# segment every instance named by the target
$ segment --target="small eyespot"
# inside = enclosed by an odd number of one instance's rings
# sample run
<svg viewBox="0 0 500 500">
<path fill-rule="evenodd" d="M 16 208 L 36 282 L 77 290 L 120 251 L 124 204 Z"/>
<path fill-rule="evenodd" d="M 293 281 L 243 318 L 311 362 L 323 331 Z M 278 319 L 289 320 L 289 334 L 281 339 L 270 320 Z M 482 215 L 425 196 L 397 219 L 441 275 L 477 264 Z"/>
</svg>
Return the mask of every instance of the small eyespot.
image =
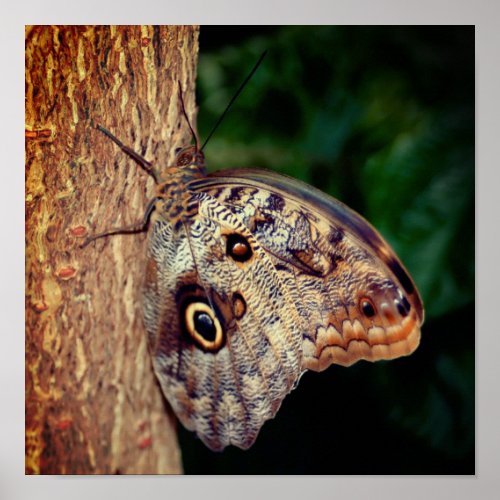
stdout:
<svg viewBox="0 0 500 500">
<path fill-rule="evenodd" d="M 185 309 L 183 319 L 187 332 L 194 341 L 202 348 L 209 351 L 217 351 L 222 347 L 224 339 L 223 331 L 220 322 L 211 307 L 205 302 L 200 301 L 190 303 Z"/>
<path fill-rule="evenodd" d="M 360 308 L 363 314 L 368 318 L 369 318 L 373 317 L 376 313 L 376 312 L 375 308 L 370 299 L 364 298 L 360 300 Z"/>
<path fill-rule="evenodd" d="M 176 147 L 174 153 L 175 151 L 175 155 L 179 154 L 179 152 L 183 149 L 180 147 Z"/>
<path fill-rule="evenodd" d="M 409 312 L 411 307 L 409 303 L 405 297 L 404 296 L 401 300 L 401 301 L 396 299 L 394 302 L 399 313 L 402 317 L 406 317 L 407 316 Z"/>
<path fill-rule="evenodd" d="M 253 252 L 247 240 L 242 236 L 238 234 L 234 233 L 229 235 L 227 239 L 226 254 L 238 262 L 245 262 L 249 260 L 252 256 Z"/>
<path fill-rule="evenodd" d="M 246 303 L 244 299 L 241 294 L 237 293 L 234 293 L 232 299 L 233 307 L 233 311 L 234 315 L 238 320 L 242 318 L 246 312 Z"/>
</svg>

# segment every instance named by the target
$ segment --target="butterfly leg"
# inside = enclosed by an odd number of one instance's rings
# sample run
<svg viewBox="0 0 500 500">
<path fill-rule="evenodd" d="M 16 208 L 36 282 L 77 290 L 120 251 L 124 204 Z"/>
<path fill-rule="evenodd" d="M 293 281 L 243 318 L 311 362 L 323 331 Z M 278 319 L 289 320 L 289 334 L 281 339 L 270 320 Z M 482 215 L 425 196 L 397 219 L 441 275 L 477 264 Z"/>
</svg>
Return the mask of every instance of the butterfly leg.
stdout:
<svg viewBox="0 0 500 500">
<path fill-rule="evenodd" d="M 142 220 L 134 224 L 117 228 L 113 228 L 103 232 L 90 236 L 82 243 L 81 247 L 83 248 L 93 241 L 103 237 L 119 234 L 126 234 L 144 232 L 147 228 L 149 223 L 149 219 L 154 209 L 157 198 L 153 198 L 148 204 L 144 216 Z M 153 166 L 153 164 L 127 146 L 126 146 L 115 136 L 109 131 L 100 125 L 96 125 L 96 128 L 110 139 L 123 151 L 144 169 L 147 173 L 153 177 L 156 183 L 158 183 L 159 173 Z"/>
<path fill-rule="evenodd" d="M 100 238 L 118 234 L 125 234 L 138 233 L 146 231 L 148 227 L 151 214 L 155 208 L 157 198 L 153 198 L 148 204 L 143 218 L 142 220 L 134 224 L 112 229 L 90 236 L 83 242 L 81 246 L 82 248 L 86 246 L 90 243 Z"/>
<path fill-rule="evenodd" d="M 129 156 L 137 163 L 150 175 L 154 178 L 156 183 L 158 183 L 159 176 L 159 172 L 154 168 L 152 163 L 148 161 L 140 155 L 127 146 L 124 145 L 121 141 L 105 128 L 99 125 L 96 125 L 96 128 L 110 139 L 123 151 Z"/>
</svg>

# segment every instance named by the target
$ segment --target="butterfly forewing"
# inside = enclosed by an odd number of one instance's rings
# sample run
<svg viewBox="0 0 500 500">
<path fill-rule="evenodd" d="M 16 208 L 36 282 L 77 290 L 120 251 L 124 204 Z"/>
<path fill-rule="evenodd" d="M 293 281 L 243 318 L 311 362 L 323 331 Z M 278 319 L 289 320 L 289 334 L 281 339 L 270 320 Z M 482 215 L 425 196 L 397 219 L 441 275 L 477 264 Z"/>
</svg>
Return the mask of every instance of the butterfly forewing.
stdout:
<svg viewBox="0 0 500 500">
<path fill-rule="evenodd" d="M 390 247 L 369 223 L 344 205 L 313 188 L 290 178 L 259 170 L 232 170 L 215 174 L 190 184 L 190 189 L 207 194 L 226 207 L 244 224 L 270 258 L 280 279 L 295 302 L 299 314 L 303 340 L 303 368 L 321 371 L 333 363 L 347 366 L 361 359 L 371 360 L 390 359 L 409 354 L 418 346 L 423 315 L 422 303 L 412 280 Z"/>
</svg>

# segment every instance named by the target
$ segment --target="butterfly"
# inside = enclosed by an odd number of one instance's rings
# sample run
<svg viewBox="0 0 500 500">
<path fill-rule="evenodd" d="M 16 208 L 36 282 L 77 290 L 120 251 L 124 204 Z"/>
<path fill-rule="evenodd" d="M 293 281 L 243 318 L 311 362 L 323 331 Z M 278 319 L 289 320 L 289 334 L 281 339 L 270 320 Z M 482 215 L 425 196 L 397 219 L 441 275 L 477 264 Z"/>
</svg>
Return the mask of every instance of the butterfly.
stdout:
<svg viewBox="0 0 500 500">
<path fill-rule="evenodd" d="M 411 354 L 418 347 L 424 314 L 422 301 L 413 281 L 392 249 L 368 222 L 341 202 L 314 188 L 295 179 L 261 169 L 238 169 L 207 173 L 202 150 L 190 125 L 196 144 L 178 150 L 174 166 L 159 169 L 126 146 L 105 128 L 97 127 L 154 178 L 157 190 L 140 224 L 94 235 L 85 243 L 113 234 L 148 230 L 147 263 L 144 274 L 143 317 L 154 369 L 164 395 L 183 425 L 194 432 L 211 450 L 221 450 L 230 444 L 246 450 L 253 444 L 263 424 L 275 416 L 286 395 L 295 388 L 301 375 L 307 370 L 322 371 L 333 363 L 348 366 L 359 360 L 387 360 Z"/>
</svg>

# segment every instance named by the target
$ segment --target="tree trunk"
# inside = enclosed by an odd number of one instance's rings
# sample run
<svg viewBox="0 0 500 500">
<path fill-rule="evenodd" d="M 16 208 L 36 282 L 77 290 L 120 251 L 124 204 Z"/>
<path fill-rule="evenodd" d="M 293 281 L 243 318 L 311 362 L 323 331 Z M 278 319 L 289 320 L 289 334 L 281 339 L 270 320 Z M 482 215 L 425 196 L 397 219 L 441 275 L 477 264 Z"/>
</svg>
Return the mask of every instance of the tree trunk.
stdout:
<svg viewBox="0 0 500 500">
<path fill-rule="evenodd" d="M 182 83 L 187 113 L 194 122 L 194 90 L 199 31 L 192 27 L 70 27 L 27 27 L 26 33 L 26 470 L 28 474 L 180 473 L 181 469 L 174 418 L 156 382 L 148 352 L 141 310 L 141 289 L 145 263 L 145 234 L 117 235 L 101 239 L 80 249 L 85 236 L 141 220 L 154 182 L 122 151 L 94 127 L 99 123 L 148 160 L 166 166 L 172 161 L 174 148 L 190 143 L 190 134 L 179 105 L 177 80 Z"/>
</svg>

